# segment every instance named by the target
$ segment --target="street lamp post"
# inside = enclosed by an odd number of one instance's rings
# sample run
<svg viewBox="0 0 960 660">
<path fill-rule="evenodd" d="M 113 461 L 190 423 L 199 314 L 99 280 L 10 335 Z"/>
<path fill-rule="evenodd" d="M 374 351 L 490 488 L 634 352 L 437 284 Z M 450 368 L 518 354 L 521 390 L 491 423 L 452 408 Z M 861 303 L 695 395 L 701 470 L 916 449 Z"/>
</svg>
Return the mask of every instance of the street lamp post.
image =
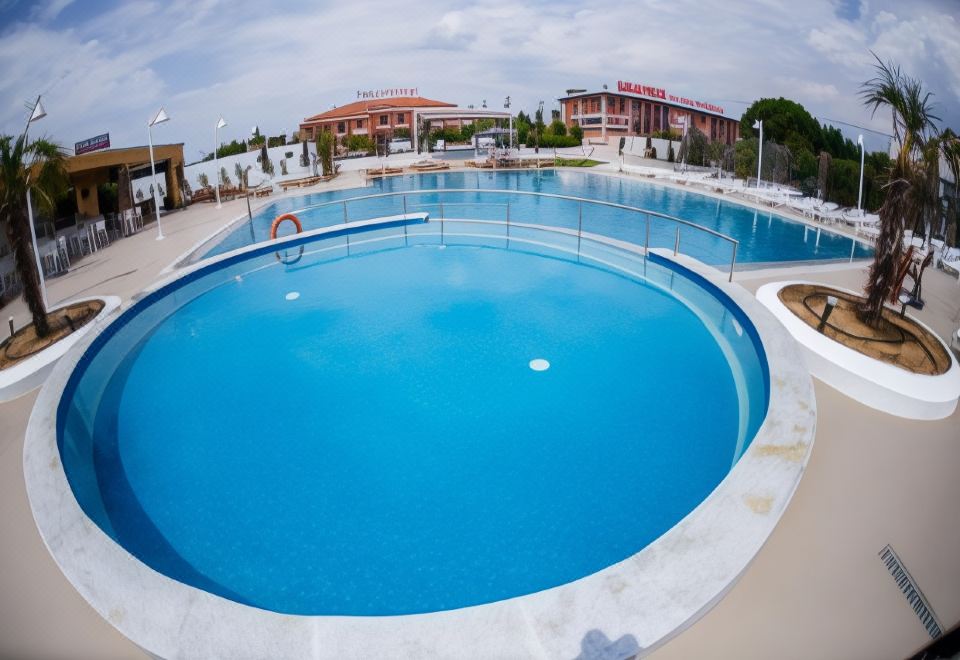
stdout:
<svg viewBox="0 0 960 660">
<path fill-rule="evenodd" d="M 155 240 L 164 240 L 163 236 L 159 210 L 158 187 L 156 179 L 155 164 L 152 141 L 152 126 L 169 121 L 169 117 L 162 106 L 158 112 L 148 124 L 148 141 L 151 164 L 151 172 L 153 188 L 153 197 L 154 201 L 156 218 L 158 227 L 158 234 Z"/>
<path fill-rule="evenodd" d="M 757 188 L 759 192 L 761 178 L 762 166 L 762 156 L 763 134 L 763 120 L 756 120 L 753 125 L 754 128 L 759 128 L 759 137 L 758 160 Z"/>
<path fill-rule="evenodd" d="M 509 142 L 510 150 L 512 153 L 513 144 L 512 113 L 509 113 Z M 510 100 L 510 96 L 507 96 L 503 107 L 509 111 L 511 105 Z"/>
<path fill-rule="evenodd" d="M 216 198 L 217 202 L 216 207 L 218 209 L 222 208 L 220 196 L 221 174 L 220 168 L 218 162 L 218 157 L 217 152 L 219 145 L 219 139 L 218 135 L 219 129 L 224 127 L 228 124 L 221 115 L 216 125 L 215 132 L 215 146 L 214 155 L 217 185 L 216 186 Z"/>
<path fill-rule="evenodd" d="M 863 141 L 863 135 L 860 134 L 857 141 L 861 151 L 860 178 L 859 182 L 858 203 L 858 210 L 861 216 L 863 215 L 862 206 L 862 197 L 865 151 Z"/>
<path fill-rule="evenodd" d="M 48 311 L 48 305 L 44 274 L 38 248 L 35 228 L 32 210 L 32 201 L 29 180 L 26 194 L 27 200 L 28 220 L 30 228 L 34 254 L 40 283 L 44 313 Z M 24 130 L 23 137 L 23 144 L 25 150 L 27 145 L 27 137 L 30 124 L 46 116 L 46 113 L 41 103 L 41 98 L 39 95 Z"/>
<path fill-rule="evenodd" d="M 543 109 L 544 103 L 541 99 L 538 104 L 538 114 L 540 119 L 540 123 L 544 123 L 543 118 Z M 536 151 L 539 155 L 539 144 L 541 139 L 540 130 L 539 126 L 537 126 L 536 136 L 537 135 Z"/>
</svg>

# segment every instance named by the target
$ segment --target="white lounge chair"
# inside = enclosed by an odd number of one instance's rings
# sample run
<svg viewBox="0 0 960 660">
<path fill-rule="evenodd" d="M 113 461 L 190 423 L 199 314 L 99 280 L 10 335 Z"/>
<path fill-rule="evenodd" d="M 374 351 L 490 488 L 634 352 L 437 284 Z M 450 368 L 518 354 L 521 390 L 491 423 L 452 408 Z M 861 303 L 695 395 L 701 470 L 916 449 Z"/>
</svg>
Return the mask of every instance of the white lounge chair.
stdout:
<svg viewBox="0 0 960 660">
<path fill-rule="evenodd" d="M 958 274 L 958 282 L 960 282 L 960 248 L 954 247 L 947 247 L 945 246 L 935 254 L 935 266 L 942 269 L 951 271 Z"/>
<path fill-rule="evenodd" d="M 859 229 L 866 226 L 875 226 L 879 224 L 880 217 L 875 214 L 852 214 L 843 213 L 843 221 L 849 226 Z"/>
</svg>

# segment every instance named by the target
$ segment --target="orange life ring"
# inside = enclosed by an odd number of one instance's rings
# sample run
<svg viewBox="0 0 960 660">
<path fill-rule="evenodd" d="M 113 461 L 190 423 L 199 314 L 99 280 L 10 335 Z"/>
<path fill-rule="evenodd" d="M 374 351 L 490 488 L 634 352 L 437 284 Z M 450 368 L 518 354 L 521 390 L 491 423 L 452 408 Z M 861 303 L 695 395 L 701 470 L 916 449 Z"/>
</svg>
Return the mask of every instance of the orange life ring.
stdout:
<svg viewBox="0 0 960 660">
<path fill-rule="evenodd" d="M 277 217 L 273 222 L 271 226 L 270 235 L 270 239 L 276 239 L 278 227 L 283 220 L 291 220 L 295 225 L 298 233 L 302 233 L 302 226 L 297 216 L 291 213 L 286 213 Z"/>
</svg>

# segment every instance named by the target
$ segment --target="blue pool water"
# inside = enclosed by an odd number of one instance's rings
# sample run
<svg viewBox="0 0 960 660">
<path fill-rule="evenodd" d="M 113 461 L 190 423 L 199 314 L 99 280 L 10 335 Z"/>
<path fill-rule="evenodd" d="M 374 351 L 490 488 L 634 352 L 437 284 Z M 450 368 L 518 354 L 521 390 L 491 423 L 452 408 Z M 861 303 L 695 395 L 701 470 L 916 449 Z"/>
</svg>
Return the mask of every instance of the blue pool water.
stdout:
<svg viewBox="0 0 960 660">
<path fill-rule="evenodd" d="M 588 575 L 640 551 L 697 506 L 730 470 L 764 419 L 768 378 L 761 347 L 747 318 L 711 285 L 654 257 L 649 261 L 585 240 L 578 257 L 565 252 L 567 236 L 487 237 L 429 223 L 331 236 L 276 254 L 266 249 L 201 270 L 143 299 L 97 338 L 70 379 L 58 412 L 58 438 L 65 471 L 81 507 L 104 531 L 143 562 L 175 579 L 239 602 L 281 612 L 305 614 L 387 615 L 452 609 L 531 593 Z M 529 367 L 536 358 L 550 362 L 545 372 Z"/>
<path fill-rule="evenodd" d="M 783 262 L 844 260 L 870 257 L 871 249 L 844 236 L 808 229 L 804 224 L 734 203 L 638 181 L 581 172 L 561 171 L 521 171 L 497 172 L 479 171 L 437 173 L 375 179 L 370 187 L 314 194 L 280 200 L 266 206 L 249 221 L 243 222 L 219 243 L 198 256 L 211 256 L 269 239 L 271 222 L 281 213 L 296 212 L 306 230 L 344 222 L 344 208 L 340 205 L 310 208 L 328 201 L 381 193 L 415 190 L 488 189 L 558 194 L 604 201 L 660 212 L 698 224 L 739 240 L 737 259 L 742 268 Z M 407 211 L 424 210 L 437 219 L 443 201 L 445 217 L 460 217 L 505 221 L 506 205 L 509 200 L 511 221 L 574 228 L 578 227 L 580 207 L 576 202 L 519 195 L 473 192 L 418 195 L 407 197 Z M 597 205 L 584 205 L 582 217 L 582 230 L 643 245 L 646 238 L 645 219 L 631 212 Z M 681 252 L 721 267 L 731 263 L 731 245 L 727 242 L 691 229 L 681 229 Z M 405 207 L 402 197 L 350 202 L 347 211 L 349 221 L 402 213 Z M 654 221 L 651 226 L 651 246 L 674 247 L 676 225 L 667 221 Z M 289 222 L 280 233 L 292 231 Z"/>
</svg>

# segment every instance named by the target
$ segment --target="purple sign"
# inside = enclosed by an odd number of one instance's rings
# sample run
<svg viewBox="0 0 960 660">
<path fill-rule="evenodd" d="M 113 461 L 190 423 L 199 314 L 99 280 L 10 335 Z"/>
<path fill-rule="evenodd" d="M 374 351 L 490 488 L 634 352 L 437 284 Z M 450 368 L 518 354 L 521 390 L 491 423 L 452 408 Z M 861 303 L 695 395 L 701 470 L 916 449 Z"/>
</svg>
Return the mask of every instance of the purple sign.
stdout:
<svg viewBox="0 0 960 660">
<path fill-rule="evenodd" d="M 110 147 L 109 132 L 80 142 L 75 143 L 75 155 L 80 155 L 86 153 L 108 148 Z"/>
</svg>

